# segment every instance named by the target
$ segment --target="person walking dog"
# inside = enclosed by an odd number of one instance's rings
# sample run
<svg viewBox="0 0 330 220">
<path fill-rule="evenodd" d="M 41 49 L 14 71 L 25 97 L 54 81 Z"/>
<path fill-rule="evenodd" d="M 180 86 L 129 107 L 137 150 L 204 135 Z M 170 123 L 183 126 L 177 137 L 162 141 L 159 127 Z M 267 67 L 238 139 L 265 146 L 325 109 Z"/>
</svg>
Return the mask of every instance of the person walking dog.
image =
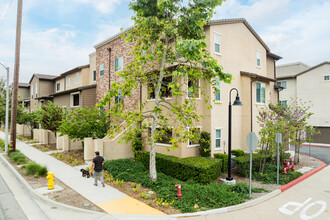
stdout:
<svg viewBox="0 0 330 220">
<path fill-rule="evenodd" d="M 105 187 L 103 179 L 102 170 L 102 166 L 104 162 L 104 158 L 100 156 L 98 151 L 95 152 L 95 157 L 93 159 L 92 165 L 91 168 L 92 175 L 94 171 L 94 185 L 97 186 L 97 175 L 99 175 L 102 186 Z"/>
</svg>

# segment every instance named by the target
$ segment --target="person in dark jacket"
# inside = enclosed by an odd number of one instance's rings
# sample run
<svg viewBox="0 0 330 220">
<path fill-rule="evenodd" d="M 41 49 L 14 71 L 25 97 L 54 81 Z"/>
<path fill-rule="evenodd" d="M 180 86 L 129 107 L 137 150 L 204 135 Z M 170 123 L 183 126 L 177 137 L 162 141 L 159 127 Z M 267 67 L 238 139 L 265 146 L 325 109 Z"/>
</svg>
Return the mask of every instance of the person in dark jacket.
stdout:
<svg viewBox="0 0 330 220">
<path fill-rule="evenodd" d="M 97 175 L 99 175 L 102 186 L 105 187 L 103 179 L 102 170 L 102 166 L 104 162 L 104 158 L 100 156 L 98 151 L 95 152 L 95 157 L 93 158 L 93 162 L 91 168 L 92 175 L 94 171 L 94 185 L 97 186 Z"/>
</svg>

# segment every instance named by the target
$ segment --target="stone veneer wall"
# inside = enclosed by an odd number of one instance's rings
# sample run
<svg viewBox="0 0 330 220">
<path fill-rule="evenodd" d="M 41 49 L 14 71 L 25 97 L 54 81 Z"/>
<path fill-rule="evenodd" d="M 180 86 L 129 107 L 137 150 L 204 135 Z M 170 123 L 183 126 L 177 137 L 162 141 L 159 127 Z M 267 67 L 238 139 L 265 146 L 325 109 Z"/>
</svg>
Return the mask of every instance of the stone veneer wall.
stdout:
<svg viewBox="0 0 330 220">
<path fill-rule="evenodd" d="M 123 79 L 115 73 L 114 68 L 115 63 L 115 59 L 120 58 L 118 57 L 123 57 L 123 67 L 125 68 L 129 63 L 133 62 L 133 55 L 130 54 L 131 50 L 133 47 L 133 43 L 128 43 L 130 44 L 125 43 L 123 38 L 119 37 L 97 48 L 96 49 L 96 74 L 97 72 L 96 81 L 96 102 L 98 103 L 104 96 L 108 92 L 109 88 L 109 52 L 106 48 L 111 48 L 111 55 L 110 68 L 111 78 L 110 86 L 113 81 L 119 82 L 123 82 Z M 132 92 L 132 98 L 124 97 L 124 104 L 126 110 L 132 110 L 136 108 L 139 103 L 140 95 L 139 90 Z M 104 63 L 104 75 L 100 77 L 100 65 Z M 104 107 L 108 110 L 108 105 Z"/>
</svg>

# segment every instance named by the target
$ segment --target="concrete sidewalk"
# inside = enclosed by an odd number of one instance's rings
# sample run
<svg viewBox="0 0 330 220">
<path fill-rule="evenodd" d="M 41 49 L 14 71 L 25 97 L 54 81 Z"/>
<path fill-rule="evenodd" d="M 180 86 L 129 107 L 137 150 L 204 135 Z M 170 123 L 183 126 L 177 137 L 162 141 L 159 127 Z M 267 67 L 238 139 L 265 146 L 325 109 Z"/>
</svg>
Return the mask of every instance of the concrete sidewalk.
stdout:
<svg viewBox="0 0 330 220">
<path fill-rule="evenodd" d="M 106 212 L 120 216 L 123 215 L 128 215 L 124 218 L 129 220 L 132 216 L 133 219 L 145 219 L 149 218 L 158 219 L 171 219 L 171 218 L 158 210 L 151 207 L 107 185 L 103 188 L 100 183 L 98 186 L 94 186 L 94 178 L 82 178 L 81 173 L 79 170 L 64 163 L 43 152 L 42 152 L 31 146 L 21 141 L 17 140 L 16 147 L 25 155 L 30 159 L 38 163 L 47 167 L 48 171 L 54 173 L 55 177 L 90 201 L 98 206 Z M 5 136 L 4 133 L 0 131 L 0 138 L 4 140 Z"/>
</svg>

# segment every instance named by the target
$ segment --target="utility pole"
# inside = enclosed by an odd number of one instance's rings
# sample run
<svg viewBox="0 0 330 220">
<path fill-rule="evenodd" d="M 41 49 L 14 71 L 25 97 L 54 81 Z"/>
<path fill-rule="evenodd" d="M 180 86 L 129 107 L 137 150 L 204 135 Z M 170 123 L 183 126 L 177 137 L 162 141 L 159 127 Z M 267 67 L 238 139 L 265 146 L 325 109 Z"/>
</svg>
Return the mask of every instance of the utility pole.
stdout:
<svg viewBox="0 0 330 220">
<path fill-rule="evenodd" d="M 20 56 L 20 48 L 21 34 L 22 14 L 22 10 L 23 0 L 18 0 L 17 13 L 17 17 L 16 36 L 15 57 L 14 76 L 13 83 L 12 100 L 11 121 L 11 125 L 10 134 L 11 132 L 10 141 L 10 152 L 12 152 L 16 150 L 16 127 L 17 115 L 18 95 L 18 88 L 19 76 Z"/>
</svg>

